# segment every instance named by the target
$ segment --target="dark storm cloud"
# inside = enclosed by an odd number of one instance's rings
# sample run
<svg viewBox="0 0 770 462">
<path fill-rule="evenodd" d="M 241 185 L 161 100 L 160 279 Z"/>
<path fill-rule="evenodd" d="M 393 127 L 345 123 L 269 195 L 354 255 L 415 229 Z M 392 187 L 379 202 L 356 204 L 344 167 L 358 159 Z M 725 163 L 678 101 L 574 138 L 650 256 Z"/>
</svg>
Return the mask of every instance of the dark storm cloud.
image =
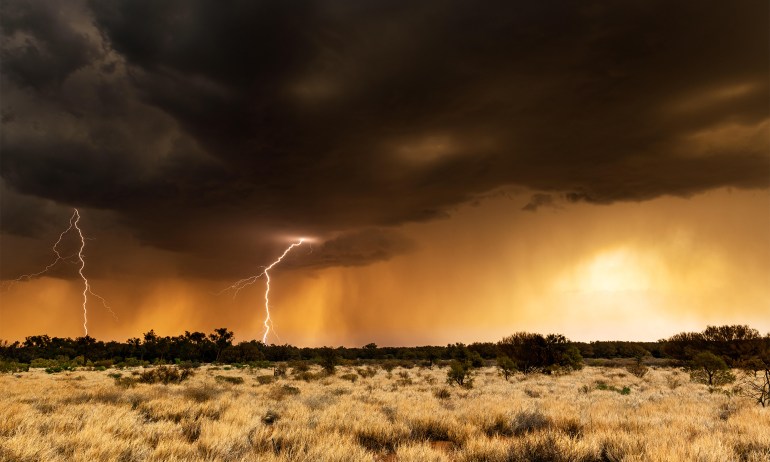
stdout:
<svg viewBox="0 0 770 462">
<path fill-rule="evenodd" d="M 553 195 L 549 194 L 538 193 L 532 195 L 529 202 L 522 208 L 522 210 L 534 212 L 535 211 L 542 207 L 547 207 L 555 205 L 555 201 Z"/>
<path fill-rule="evenodd" d="M 4 44 L 0 57 L 3 61 L 3 73 L 14 81 L 39 91 L 44 91 L 52 86 L 60 85 L 70 74 L 88 64 L 101 53 L 98 47 L 69 23 L 77 14 L 72 2 L 55 5 L 44 2 L 4 2 L 1 10 Z"/>
<path fill-rule="evenodd" d="M 50 231 L 50 224 L 54 222 L 67 223 L 69 219 L 69 215 L 60 211 L 52 201 L 19 194 L 5 186 L 5 182 L 0 179 L 0 224 L 4 233 L 17 236 L 39 237 Z"/>
<path fill-rule="evenodd" d="M 293 266 L 314 267 L 339 266 L 360 266 L 389 259 L 394 256 L 407 253 L 415 249 L 416 245 L 413 241 L 400 233 L 385 229 L 363 229 L 343 234 L 330 239 L 318 246 L 295 258 L 289 263 Z"/>
<path fill-rule="evenodd" d="M 516 185 L 575 200 L 603 203 L 643 200 L 669 194 L 685 196 L 717 187 L 765 188 L 770 182 L 768 147 L 768 4 L 756 1 L 616 2 L 419 2 L 393 1 L 243 2 L 116 0 L 53 2 L 3 2 L 3 135 L 0 171 L 8 186 L 21 194 L 117 212 L 140 239 L 156 246 L 204 255 L 259 249 L 259 238 L 285 233 L 331 236 L 443 216 L 448 208 L 505 185 Z M 370 238 L 355 240 L 362 248 L 350 255 L 337 249 L 344 241 L 329 242 L 330 257 L 318 250 L 317 264 L 357 264 L 405 251 L 405 247 Z M 24 229 L 5 218 L 2 230 Z"/>
</svg>

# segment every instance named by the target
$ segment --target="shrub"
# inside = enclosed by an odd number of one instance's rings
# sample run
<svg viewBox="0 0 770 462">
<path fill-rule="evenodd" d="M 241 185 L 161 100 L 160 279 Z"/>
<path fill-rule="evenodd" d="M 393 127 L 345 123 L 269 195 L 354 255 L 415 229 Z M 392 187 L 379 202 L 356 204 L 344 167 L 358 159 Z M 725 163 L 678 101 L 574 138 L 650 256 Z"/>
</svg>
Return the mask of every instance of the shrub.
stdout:
<svg viewBox="0 0 770 462">
<path fill-rule="evenodd" d="M 452 440 L 452 430 L 446 420 L 426 416 L 412 420 L 409 424 L 411 438 L 415 440 L 442 441 L 448 441 Z"/>
<path fill-rule="evenodd" d="M 51 368 L 59 366 L 59 361 L 51 359 L 39 358 L 35 358 L 30 361 L 30 368 Z"/>
<path fill-rule="evenodd" d="M 406 371 L 402 371 L 397 375 L 399 375 L 399 379 L 397 380 L 397 384 L 403 386 L 411 385 L 413 382 L 408 372 Z"/>
<path fill-rule="evenodd" d="M 622 395 L 629 395 L 631 391 L 630 387 L 626 386 L 625 386 L 618 392 Z"/>
<path fill-rule="evenodd" d="M 387 360 L 380 363 L 380 367 L 384 370 L 390 375 L 397 365 L 398 365 L 396 361 L 391 360 Z"/>
<path fill-rule="evenodd" d="M 252 369 L 265 369 L 273 367 L 273 363 L 269 361 L 265 360 L 258 360 L 254 361 L 249 361 L 247 364 L 248 367 Z"/>
<path fill-rule="evenodd" d="M 488 437 L 503 436 L 512 436 L 513 434 L 510 418 L 509 420 L 504 413 L 496 413 L 490 417 L 481 425 L 481 429 Z"/>
<path fill-rule="evenodd" d="M 215 380 L 219 382 L 233 384 L 235 385 L 244 383 L 244 379 L 242 377 L 217 375 L 216 377 L 215 375 Z"/>
<path fill-rule="evenodd" d="M 447 374 L 447 383 L 451 385 L 456 384 L 465 388 L 472 388 L 473 380 L 471 370 L 468 364 L 456 360 L 451 363 L 450 368 Z"/>
<path fill-rule="evenodd" d="M 280 417 L 278 413 L 272 410 L 268 410 L 265 415 L 261 418 L 262 422 L 266 424 L 267 425 L 271 425 L 275 423 L 276 421 L 280 419 Z"/>
<path fill-rule="evenodd" d="M 681 381 L 675 374 L 671 374 L 666 376 L 667 385 L 671 390 L 675 390 L 677 388 L 681 385 Z"/>
<path fill-rule="evenodd" d="M 729 369 L 724 359 L 710 352 L 701 352 L 695 356 L 688 366 L 690 373 L 691 380 L 695 382 L 714 386 L 723 385 L 735 381 L 735 377 Z"/>
<path fill-rule="evenodd" d="M 115 377 L 113 375 L 115 385 L 122 388 L 131 388 L 135 386 L 138 381 L 134 378 L 130 377 L 123 377 L 119 376 Z"/>
<path fill-rule="evenodd" d="M 576 438 L 583 435 L 583 426 L 579 420 L 574 418 L 565 418 L 558 421 L 554 422 L 554 426 L 562 431 L 572 438 Z"/>
<path fill-rule="evenodd" d="M 0 361 L 0 373 L 9 373 L 28 372 L 30 365 L 28 364 L 20 363 L 13 361 Z"/>
<path fill-rule="evenodd" d="M 364 426 L 356 430 L 356 439 L 359 445 L 370 451 L 377 453 L 393 453 L 396 447 L 398 442 L 403 436 L 393 432 L 383 431 L 381 428 Z"/>
<path fill-rule="evenodd" d="M 149 361 L 143 361 L 133 357 L 131 357 L 115 364 L 115 367 L 119 368 L 134 367 L 146 367 L 150 365 Z"/>
<path fill-rule="evenodd" d="M 742 372 L 742 379 L 738 391 L 739 394 L 755 399 L 757 403 L 764 407 L 770 402 L 770 353 L 763 358 L 756 357 L 746 360 L 741 364 Z"/>
<path fill-rule="evenodd" d="M 275 376 L 273 375 L 260 375 L 255 378 L 257 382 L 261 385 L 265 385 L 271 383 L 275 381 Z"/>
<path fill-rule="evenodd" d="M 290 385 L 284 384 L 284 385 L 275 387 L 270 391 L 269 396 L 272 399 L 277 400 L 281 400 L 289 396 L 292 396 L 300 394 L 300 389 L 296 387 Z"/>
<path fill-rule="evenodd" d="M 178 363 L 178 367 L 181 369 L 195 369 L 200 368 L 201 365 L 202 364 L 196 361 L 182 361 Z"/>
<path fill-rule="evenodd" d="M 199 439 L 201 430 L 201 424 L 199 419 L 194 421 L 188 421 L 181 424 L 181 433 L 189 443 L 193 443 Z"/>
<path fill-rule="evenodd" d="M 300 361 L 293 361 L 289 363 L 289 365 L 292 369 L 292 373 L 296 375 L 296 374 L 300 374 L 309 371 L 310 367 L 306 362 Z"/>
<path fill-rule="evenodd" d="M 525 388 L 524 389 L 524 393 L 528 396 L 532 398 L 538 398 L 542 396 L 542 394 L 537 390 L 533 388 L 527 387 Z"/>
<path fill-rule="evenodd" d="M 339 358 L 335 350 L 329 347 L 325 347 L 321 349 L 321 356 L 319 362 L 319 364 L 327 375 L 334 375 L 336 372 L 336 365 L 339 364 Z"/>
<path fill-rule="evenodd" d="M 530 333 L 520 332 L 503 339 L 498 344 L 499 351 L 516 361 L 518 370 L 526 374 L 534 372 L 541 372 L 550 374 L 556 371 L 563 373 L 573 370 L 580 370 L 584 365 L 579 351 L 567 338 L 560 334 L 550 334 L 546 336 Z"/>
<path fill-rule="evenodd" d="M 507 381 L 517 370 L 516 365 L 510 357 L 506 356 L 499 356 L 497 359 L 497 367 L 500 373 L 505 379 Z"/>
<path fill-rule="evenodd" d="M 57 366 L 59 365 L 45 368 L 45 372 L 49 374 L 51 374 L 58 373 L 64 371 L 72 370 L 74 369 L 67 367 L 69 366 Z"/>
<path fill-rule="evenodd" d="M 639 378 L 643 378 L 648 372 L 649 368 L 640 362 L 626 367 L 626 370 L 633 375 Z"/>
<path fill-rule="evenodd" d="M 376 375 L 377 371 L 376 367 L 368 366 L 364 368 L 357 368 L 355 372 L 363 378 L 370 378 Z"/>
<path fill-rule="evenodd" d="M 139 376 L 139 382 L 152 384 L 153 383 L 161 383 L 165 384 L 174 383 L 180 383 L 195 374 L 191 369 L 184 369 L 180 370 L 169 366 L 159 366 L 141 373 Z"/>
<path fill-rule="evenodd" d="M 609 391 L 613 391 L 621 394 L 622 395 L 628 395 L 632 392 L 629 386 L 625 386 L 621 389 L 614 386 L 609 385 L 603 381 L 596 381 L 596 389 L 601 390 Z"/>
<path fill-rule="evenodd" d="M 531 438 L 522 440 L 520 444 L 511 447 L 508 457 L 504 460 L 511 462 L 526 462 L 537 461 L 560 462 L 568 462 L 581 459 L 575 459 L 566 454 L 554 434 L 548 433 L 541 438 Z M 622 459 L 609 458 L 605 459 L 594 459 L 584 458 L 583 461 L 596 460 L 609 460 L 613 461 Z"/>
<path fill-rule="evenodd" d="M 442 388 L 434 391 L 434 396 L 438 399 L 442 400 L 446 400 L 450 398 L 451 396 L 450 390 L 446 388 Z"/>
<path fill-rule="evenodd" d="M 551 419 L 540 411 L 538 410 L 525 410 L 515 414 L 511 421 L 511 430 L 513 434 L 518 436 L 535 431 L 547 429 L 551 424 Z"/>
<path fill-rule="evenodd" d="M 215 387 L 204 385 L 198 386 L 193 386 L 185 388 L 182 393 L 185 397 L 191 400 L 198 402 L 205 402 L 210 400 L 218 396 L 221 392 L 221 390 Z"/>
<path fill-rule="evenodd" d="M 315 373 L 308 371 L 297 374 L 295 374 L 294 377 L 295 380 L 302 380 L 308 382 L 318 380 L 326 375 L 322 372 L 318 373 Z"/>
</svg>

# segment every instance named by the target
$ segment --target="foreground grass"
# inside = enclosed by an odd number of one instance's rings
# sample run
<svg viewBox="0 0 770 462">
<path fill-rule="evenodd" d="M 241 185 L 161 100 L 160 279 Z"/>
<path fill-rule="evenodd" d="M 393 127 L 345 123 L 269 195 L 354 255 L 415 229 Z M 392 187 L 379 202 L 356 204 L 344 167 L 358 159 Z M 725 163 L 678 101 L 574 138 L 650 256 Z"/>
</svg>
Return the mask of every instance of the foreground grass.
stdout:
<svg viewBox="0 0 770 462">
<path fill-rule="evenodd" d="M 706 386 L 690 383 L 686 374 L 672 369 L 653 369 L 642 380 L 620 369 L 590 368 L 564 377 L 517 376 L 507 383 L 492 368 L 478 371 L 473 390 L 445 386 L 446 369 L 396 369 L 390 374 L 380 370 L 374 377 L 362 378 L 353 369 L 339 368 L 338 375 L 307 381 L 264 377 L 270 371 L 222 370 L 204 366 L 189 380 L 177 385 L 139 384 L 129 388 L 118 387 L 108 373 L 79 371 L 50 375 L 40 371 L 0 376 L 0 460 L 27 461 L 238 461 L 681 461 L 770 461 L 770 411 L 744 399 L 710 391 Z"/>
</svg>

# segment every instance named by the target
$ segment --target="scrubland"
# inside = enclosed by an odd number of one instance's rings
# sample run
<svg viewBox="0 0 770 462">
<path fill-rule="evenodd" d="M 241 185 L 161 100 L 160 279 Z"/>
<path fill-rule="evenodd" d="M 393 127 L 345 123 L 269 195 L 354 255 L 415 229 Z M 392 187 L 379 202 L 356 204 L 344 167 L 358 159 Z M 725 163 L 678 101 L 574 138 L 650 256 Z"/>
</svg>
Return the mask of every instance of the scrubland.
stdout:
<svg viewBox="0 0 770 462">
<path fill-rule="evenodd" d="M 50 375 L 38 369 L 27 373 L 0 375 L 0 459 L 14 461 L 516 461 L 770 461 L 770 411 L 747 399 L 690 382 L 688 374 L 672 368 L 653 368 L 641 379 L 621 369 L 590 367 L 564 376 L 514 375 L 508 382 L 492 368 L 477 369 L 472 389 L 446 385 L 446 368 L 379 370 L 370 378 L 365 370 L 339 366 L 335 376 L 323 376 L 319 370 L 304 374 L 305 381 L 288 376 L 274 379 L 270 369 L 229 369 L 203 365 L 190 379 L 178 384 L 116 384 L 115 371 L 73 371 Z M 132 371 L 124 369 L 122 379 L 130 378 Z"/>
</svg>

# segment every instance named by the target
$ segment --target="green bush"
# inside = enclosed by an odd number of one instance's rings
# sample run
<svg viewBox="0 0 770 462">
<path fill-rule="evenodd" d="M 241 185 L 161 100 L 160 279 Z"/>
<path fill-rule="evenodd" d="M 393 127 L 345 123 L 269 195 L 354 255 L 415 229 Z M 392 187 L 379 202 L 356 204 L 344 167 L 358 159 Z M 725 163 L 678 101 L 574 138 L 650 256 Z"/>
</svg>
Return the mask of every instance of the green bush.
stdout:
<svg viewBox="0 0 770 462">
<path fill-rule="evenodd" d="M 613 391 L 619 393 L 622 395 L 628 395 L 632 392 L 629 386 L 625 386 L 621 389 L 614 386 L 609 385 L 603 381 L 597 381 L 596 384 L 596 390 Z"/>
<path fill-rule="evenodd" d="M 470 366 L 466 363 L 455 360 L 451 363 L 450 368 L 447 374 L 447 383 L 451 385 L 457 384 L 462 387 L 470 389 L 473 385 L 473 380 Z"/>
<path fill-rule="evenodd" d="M 143 361 L 133 357 L 131 357 L 115 364 L 116 368 L 139 367 L 146 367 L 150 365 L 149 361 Z"/>
<path fill-rule="evenodd" d="M 694 356 L 688 367 L 690 374 L 691 380 L 698 383 L 706 384 L 710 386 L 719 386 L 734 382 L 735 378 L 722 357 L 716 355 L 710 352 L 701 352 Z"/>
<path fill-rule="evenodd" d="M 7 373 L 28 372 L 30 365 L 28 364 L 20 363 L 13 361 L 0 361 L 0 373 Z"/>
<path fill-rule="evenodd" d="M 273 367 L 273 363 L 269 361 L 265 360 L 260 360 L 256 361 L 251 361 L 247 363 L 247 367 L 254 369 L 265 369 Z"/>
<path fill-rule="evenodd" d="M 45 372 L 49 374 L 60 373 L 58 372 L 67 371 L 71 371 L 75 370 L 75 368 L 68 365 L 58 365 L 54 366 L 45 368 Z"/>
<path fill-rule="evenodd" d="M 334 375 L 336 372 L 336 367 L 339 363 L 340 359 L 334 349 L 327 347 L 323 347 L 325 348 L 321 348 L 321 355 L 319 359 L 318 363 L 323 369 L 327 375 Z"/>
<path fill-rule="evenodd" d="M 39 358 L 35 358 L 30 361 L 30 368 L 53 368 L 59 366 L 59 361 L 52 359 Z"/>
<path fill-rule="evenodd" d="M 177 366 L 181 369 L 197 369 L 201 367 L 201 363 L 196 361 L 180 361 Z"/>
<path fill-rule="evenodd" d="M 500 373 L 505 379 L 506 381 L 509 380 L 510 376 L 514 374 L 517 370 L 516 364 L 510 357 L 506 356 L 501 356 L 497 358 L 497 367 Z"/>
</svg>

